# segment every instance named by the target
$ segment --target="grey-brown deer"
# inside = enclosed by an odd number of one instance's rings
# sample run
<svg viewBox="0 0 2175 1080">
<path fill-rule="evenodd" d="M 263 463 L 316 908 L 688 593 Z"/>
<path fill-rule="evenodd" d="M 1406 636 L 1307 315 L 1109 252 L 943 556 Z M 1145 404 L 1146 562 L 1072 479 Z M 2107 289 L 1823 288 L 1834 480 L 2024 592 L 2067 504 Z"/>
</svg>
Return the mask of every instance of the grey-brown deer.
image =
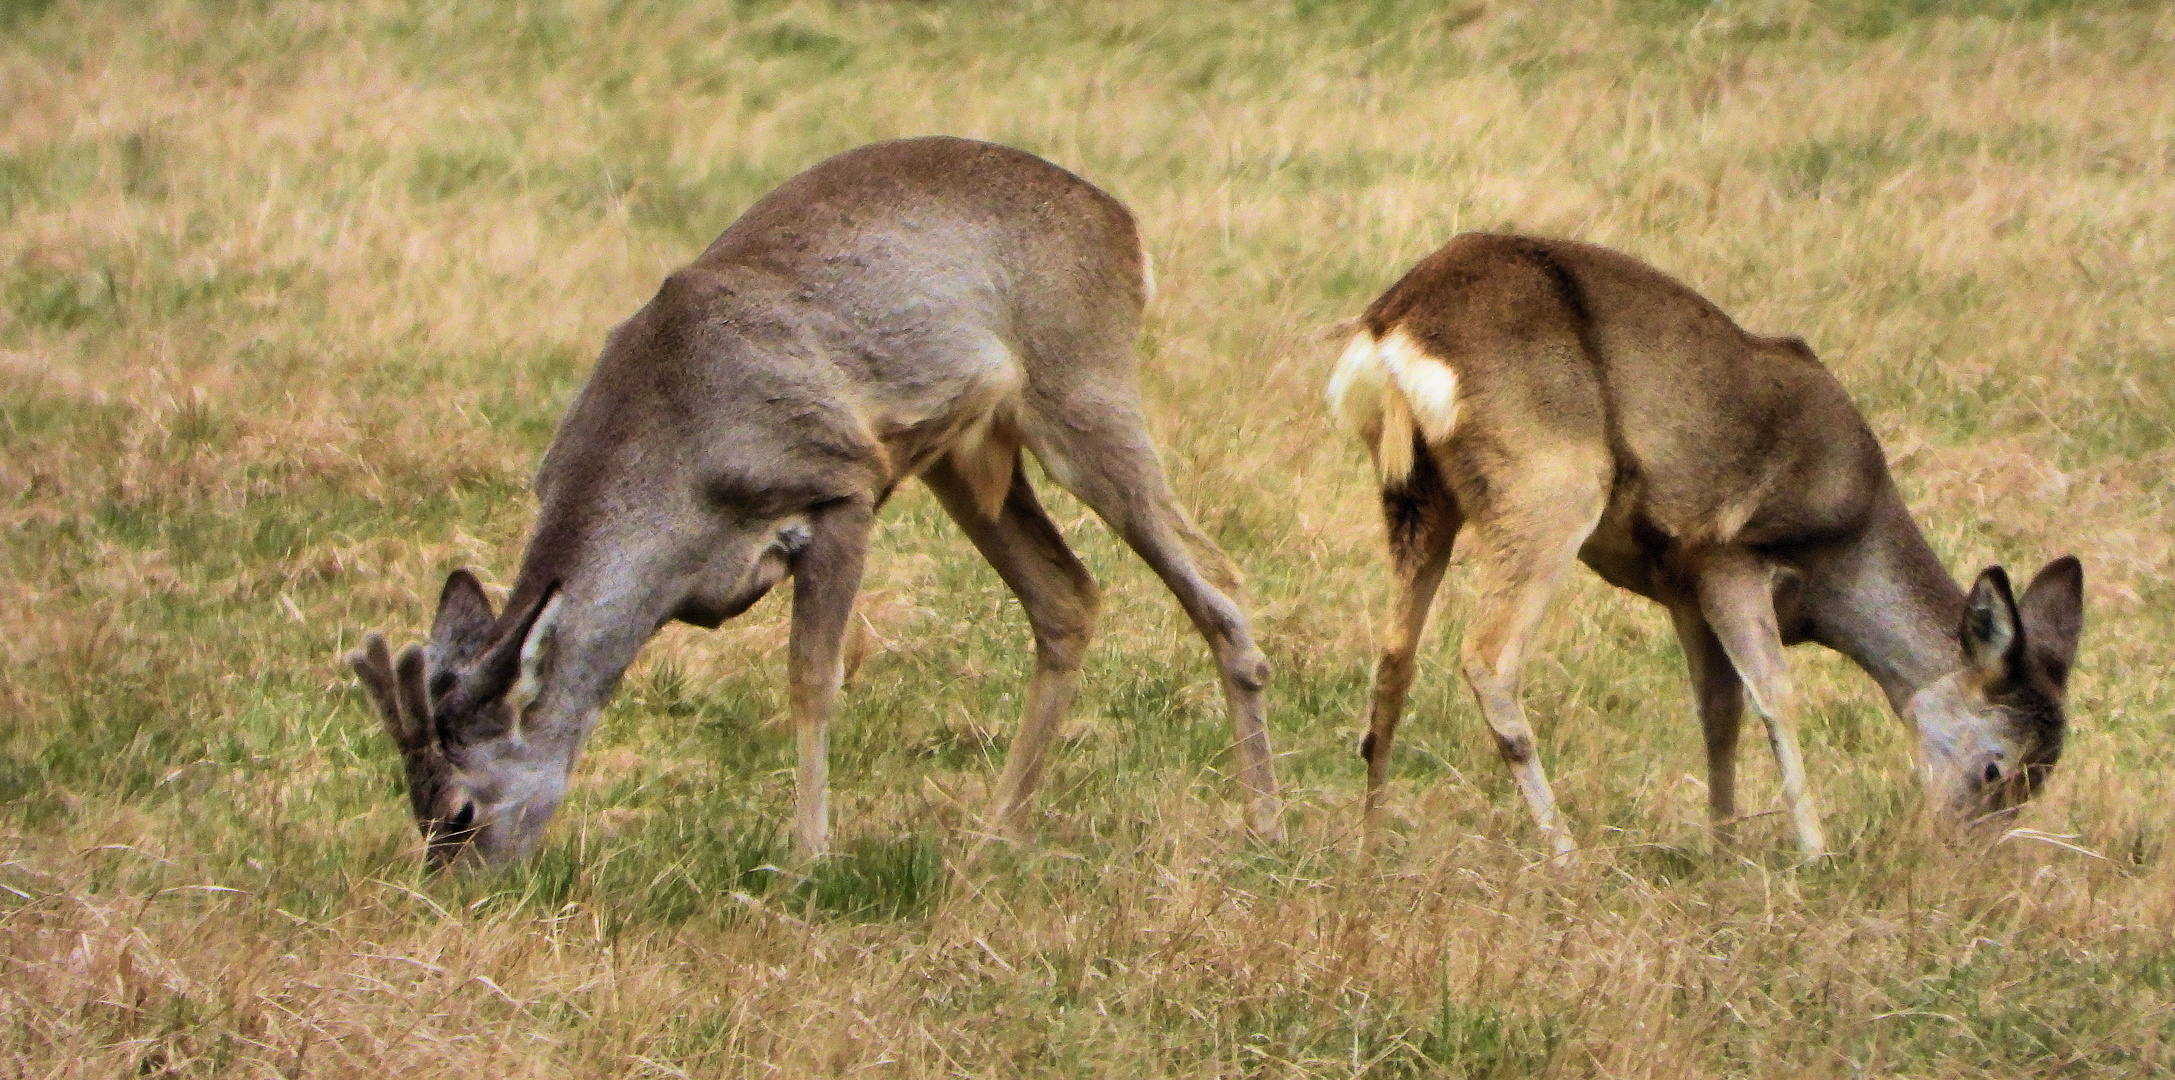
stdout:
<svg viewBox="0 0 2175 1080">
<path fill-rule="evenodd" d="M 1036 662 L 990 817 L 1010 824 L 1036 789 L 1051 736 L 1075 694 L 1098 608 L 1098 588 L 1038 502 L 1022 466 L 1022 449 L 1103 518 L 1158 574 L 1210 645 L 1221 676 L 1252 828 L 1274 837 L 1282 826 L 1262 703 L 1268 667 L 1236 600 L 1236 568 L 1187 518 L 1169 488 L 1142 420 L 1133 353 L 1150 284 L 1135 221 L 1122 203 L 1065 170 L 1019 150 L 948 137 L 876 143 L 822 162 L 760 200 L 610 336 L 591 377 L 563 419 L 537 475 L 538 517 L 504 610 L 495 613 L 473 574 L 458 570 L 446 581 L 428 642 L 393 657 L 375 633 L 350 659 L 405 757 L 412 807 L 434 867 L 471 857 L 498 862 L 530 851 L 562 797 L 578 750 L 640 647 L 668 620 L 715 628 L 791 577 L 788 679 L 798 747 L 796 839 L 803 856 L 826 851 L 827 722 L 842 679 L 842 650 L 877 510 L 902 481 L 919 476 L 1020 600 L 1035 641 Z"/>
<path fill-rule="evenodd" d="M 1875 437 L 1838 382 L 1800 339 L 1753 336 L 1688 287 L 1625 255 L 1583 243 L 1469 233 L 1428 256 L 1368 307 L 1328 386 L 1332 412 L 1365 444 L 1376 467 L 1398 593 L 1377 667 L 1362 755 L 1367 762 L 1366 833 L 1378 832 L 1384 782 L 1429 608 L 1461 530 L 1467 534 L 1476 595 L 1458 655 L 1463 674 L 1532 814 L 1559 857 L 1573 852 L 1520 703 L 1519 672 L 1548 605 L 1578 560 L 1611 583 L 1666 606 L 1687 660 L 1705 740 L 1710 820 L 1725 845 L 1736 821 L 1735 760 L 1745 697 L 1765 723 L 1797 842 L 1807 856 L 1828 851 L 1799 752 L 1784 646 L 1810 640 L 1842 652 L 1867 672 L 1916 731 L 1928 794 L 1943 810 L 1973 818 L 2016 807 L 2039 789 L 2063 748 L 2065 687 L 2082 625 L 2082 570 L 2073 556 L 2049 562 L 2018 598 L 2000 567 L 1985 569 L 1967 591 L 1949 577 L 1906 510 Z"/>
</svg>

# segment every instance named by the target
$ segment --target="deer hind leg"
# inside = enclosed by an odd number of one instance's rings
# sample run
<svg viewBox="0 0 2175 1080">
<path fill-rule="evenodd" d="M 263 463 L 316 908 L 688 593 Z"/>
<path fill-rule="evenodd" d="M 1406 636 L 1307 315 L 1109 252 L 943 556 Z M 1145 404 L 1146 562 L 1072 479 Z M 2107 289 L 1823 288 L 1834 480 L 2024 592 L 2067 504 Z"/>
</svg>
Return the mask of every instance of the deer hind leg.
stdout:
<svg viewBox="0 0 2175 1080">
<path fill-rule="evenodd" d="M 1387 638 L 1376 666 L 1367 729 L 1359 752 L 1368 765 L 1364 817 L 1364 839 L 1371 844 L 1379 831 L 1380 805 L 1394 738 L 1415 673 L 1417 652 L 1432 602 L 1448 564 L 1462 516 L 1424 447 L 1419 447 L 1412 473 L 1381 493 L 1392 569 L 1398 584 L 1398 593 L 1387 630 Z"/>
<path fill-rule="evenodd" d="M 1144 422 L 1131 404 L 1103 400 L 1091 411 L 1084 408 L 1029 431 L 1028 442 L 1054 478 L 1100 515 L 1167 585 L 1212 650 L 1226 696 L 1240 781 L 1249 794 L 1249 825 L 1259 836 L 1278 841 L 1284 836 L 1271 750 L 1266 730 L 1263 692 L 1270 667 L 1251 635 L 1249 618 L 1233 597 L 1241 578 L 1229 558 L 1197 529 L 1177 503 L 1147 438 Z"/>
<path fill-rule="evenodd" d="M 1827 847 L 1818 812 L 1807 785 L 1801 753 L 1794 728 L 1794 703 L 1773 603 L 1769 570 L 1751 553 L 1732 549 L 1712 555 L 1700 572 L 1698 582 L 1699 608 L 1751 697 L 1752 703 L 1764 722 L 1781 775 L 1784 799 L 1803 853 L 1809 858 L 1826 853 Z"/>
<path fill-rule="evenodd" d="M 1022 724 L 1012 743 L 991 809 L 990 822 L 998 830 L 1010 830 L 1041 781 L 1044 755 L 1059 722 L 1068 711 L 1079 684 L 1084 655 L 1093 634 L 1099 602 L 1097 586 L 1039 504 L 1020 467 L 1016 448 L 1002 450 L 1012 458 L 1009 486 L 993 513 L 976 479 L 947 457 L 923 474 L 939 500 L 1022 603 L 1036 643 L 1036 665 L 1027 691 Z"/>
<path fill-rule="evenodd" d="M 815 516 L 811 545 L 796 558 L 792 570 L 794 585 L 788 651 L 789 704 L 796 731 L 798 762 L 796 777 L 796 836 L 799 855 L 812 859 L 828 852 L 827 782 L 827 725 L 843 677 L 842 646 L 861 580 L 874 513 L 872 503 L 857 498 L 834 505 Z"/>
<path fill-rule="evenodd" d="M 1743 684 L 1720 640 L 1695 606 L 1673 606 L 1670 611 L 1687 662 L 1704 737 L 1708 769 L 1709 820 L 1718 846 L 1727 847 L 1735 842 L 1735 768 L 1744 701 Z"/>
<path fill-rule="evenodd" d="M 1578 455 L 1564 462 L 1527 462 L 1522 475 L 1496 476 L 1486 499 L 1486 513 L 1474 515 L 1476 601 L 1460 650 L 1461 667 L 1502 755 L 1538 824 L 1559 857 L 1570 854 L 1576 846 L 1560 817 L 1519 698 L 1520 675 L 1527 650 L 1550 603 L 1576 562 L 1579 549 L 1597 525 L 1604 505 L 1603 467 Z"/>
</svg>

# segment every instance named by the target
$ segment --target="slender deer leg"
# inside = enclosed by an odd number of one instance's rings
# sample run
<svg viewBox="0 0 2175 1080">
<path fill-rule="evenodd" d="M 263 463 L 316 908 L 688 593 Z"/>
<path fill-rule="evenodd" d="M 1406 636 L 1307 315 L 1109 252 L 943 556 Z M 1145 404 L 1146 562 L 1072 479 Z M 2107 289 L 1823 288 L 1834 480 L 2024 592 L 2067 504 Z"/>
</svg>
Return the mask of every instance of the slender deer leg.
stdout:
<svg viewBox="0 0 2175 1080">
<path fill-rule="evenodd" d="M 1735 767 L 1743 708 L 1743 683 L 1723 646 L 1703 616 L 1692 606 L 1673 606 L 1670 611 L 1686 658 L 1704 736 L 1708 766 L 1709 816 L 1717 846 L 1727 847 L 1735 841 Z"/>
<path fill-rule="evenodd" d="M 1044 754 L 1061 718 L 1067 713 L 1078 686 L 1085 652 L 1093 634 L 1099 600 L 1096 585 L 1037 501 L 1013 450 L 1011 484 L 996 518 L 986 516 L 970 485 L 947 457 L 923 474 L 943 505 L 1020 600 L 1036 641 L 1036 666 L 1026 693 L 1023 722 L 1011 745 L 990 814 L 991 825 L 1000 830 L 1012 827 L 1041 781 Z"/>
<path fill-rule="evenodd" d="M 1731 663 L 1741 675 L 1755 709 L 1763 719 L 1782 779 L 1783 795 L 1803 853 L 1810 858 L 1826 853 L 1827 847 L 1818 812 L 1809 792 L 1794 726 L 1794 702 L 1773 605 L 1769 570 L 1750 552 L 1727 548 L 1711 557 L 1701 571 L 1698 584 L 1700 608 Z"/>
<path fill-rule="evenodd" d="M 1272 754 L 1266 730 L 1263 691 L 1270 673 L 1267 660 L 1253 640 L 1246 612 L 1229 595 L 1238 591 L 1239 573 L 1226 555 L 1199 532 L 1175 500 L 1146 436 L 1144 422 L 1131 405 L 1103 402 L 1100 415 L 1069 416 L 1030 432 L 1029 442 L 1054 477 L 1099 514 L 1166 584 L 1208 643 L 1219 668 L 1227 700 L 1240 781 L 1250 795 L 1250 826 L 1259 836 L 1279 841 L 1284 835 Z"/>
<path fill-rule="evenodd" d="M 834 505 L 821 512 L 813 523 L 813 539 L 793 564 L 794 589 L 788 652 L 790 706 L 797 735 L 796 832 L 799 855 L 811 859 L 827 853 L 827 729 L 832 707 L 843 679 L 842 644 L 862 575 L 874 510 L 869 503 L 856 499 Z"/>
<path fill-rule="evenodd" d="M 1396 487 L 1381 493 L 1393 568 L 1399 587 L 1373 683 L 1368 728 L 1360 752 L 1367 765 L 1367 790 L 1364 814 L 1364 842 L 1373 844 L 1379 828 L 1380 804 L 1394 738 L 1415 671 L 1416 655 L 1431 605 L 1447 566 L 1462 519 L 1455 502 L 1422 451 L 1423 466 Z"/>
<path fill-rule="evenodd" d="M 1546 610 L 1576 560 L 1578 550 L 1598 522 L 1604 499 L 1597 481 L 1565 483 L 1533 484 L 1521 491 L 1500 493 L 1485 518 L 1476 516 L 1476 605 L 1461 646 L 1461 666 L 1496 742 L 1540 828 L 1559 856 L 1570 854 L 1577 846 L 1563 825 L 1519 699 L 1519 678 L 1526 652 Z"/>
</svg>

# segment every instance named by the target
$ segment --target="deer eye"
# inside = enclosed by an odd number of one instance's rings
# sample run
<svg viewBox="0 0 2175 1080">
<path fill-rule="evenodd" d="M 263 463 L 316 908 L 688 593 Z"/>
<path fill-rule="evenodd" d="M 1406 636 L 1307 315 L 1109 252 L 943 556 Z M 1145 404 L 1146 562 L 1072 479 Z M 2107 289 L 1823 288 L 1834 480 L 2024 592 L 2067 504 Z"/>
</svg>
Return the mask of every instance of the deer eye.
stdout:
<svg viewBox="0 0 2175 1080">
<path fill-rule="evenodd" d="M 1988 784 L 1997 783 L 2001 778 L 2001 771 L 1998 763 L 1989 762 L 1985 767 L 1983 779 Z"/>
</svg>

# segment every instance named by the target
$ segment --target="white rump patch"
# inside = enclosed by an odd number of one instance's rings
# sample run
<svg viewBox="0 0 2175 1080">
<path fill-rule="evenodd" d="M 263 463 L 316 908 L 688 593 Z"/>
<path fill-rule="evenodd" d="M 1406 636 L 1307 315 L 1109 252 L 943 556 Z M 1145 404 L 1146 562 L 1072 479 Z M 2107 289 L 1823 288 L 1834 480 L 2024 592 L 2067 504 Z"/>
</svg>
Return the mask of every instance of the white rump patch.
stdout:
<svg viewBox="0 0 2175 1080">
<path fill-rule="evenodd" d="M 1337 422 L 1364 441 L 1372 440 L 1384 482 L 1400 480 L 1410 471 L 1410 439 L 1415 430 L 1429 446 L 1440 444 L 1454 429 L 1458 414 L 1456 373 L 1442 360 L 1426 352 L 1401 326 L 1379 339 L 1364 330 L 1355 335 L 1338 362 L 1327 389 L 1329 407 Z"/>
</svg>

